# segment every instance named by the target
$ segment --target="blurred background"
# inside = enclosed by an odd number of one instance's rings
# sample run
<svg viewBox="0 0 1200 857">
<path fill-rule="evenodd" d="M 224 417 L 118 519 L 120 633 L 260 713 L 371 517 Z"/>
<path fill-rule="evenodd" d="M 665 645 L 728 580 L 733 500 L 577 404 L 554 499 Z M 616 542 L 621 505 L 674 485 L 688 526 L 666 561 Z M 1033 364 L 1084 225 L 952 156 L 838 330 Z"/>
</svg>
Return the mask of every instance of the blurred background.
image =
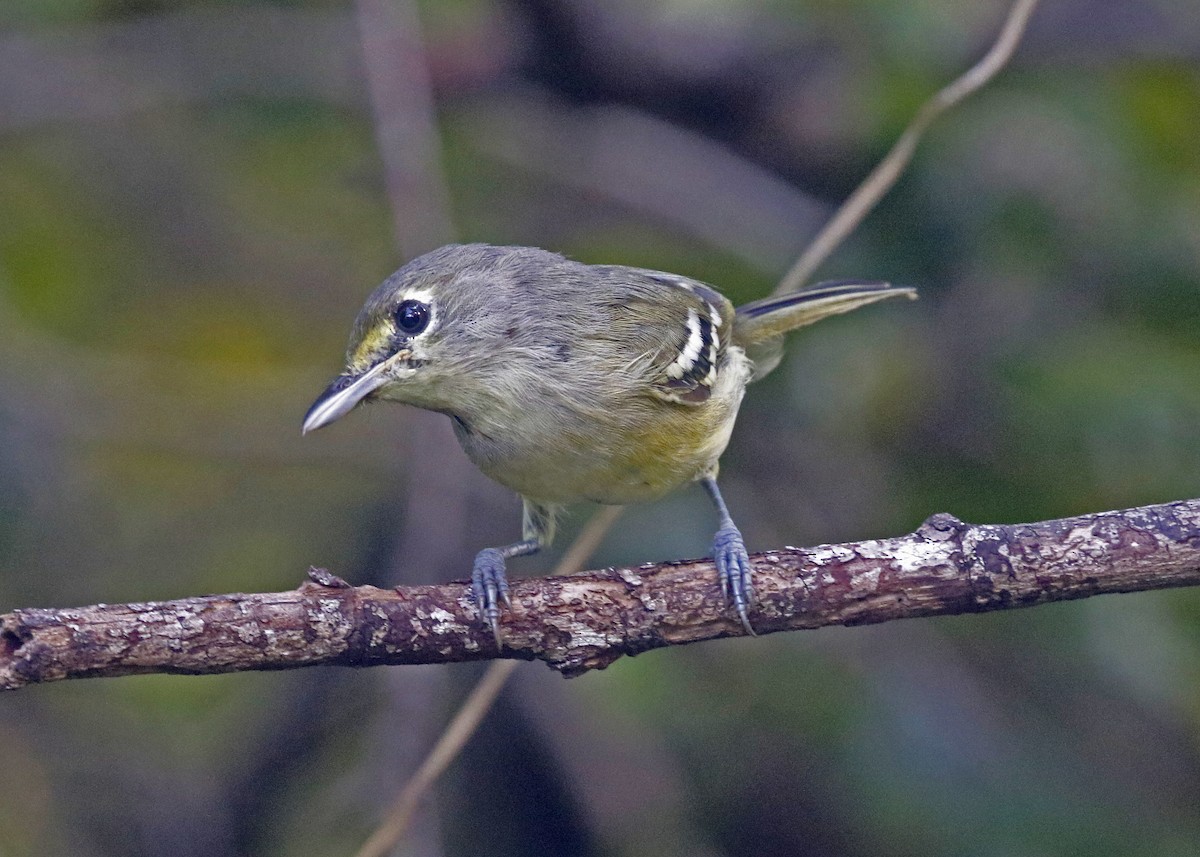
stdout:
<svg viewBox="0 0 1200 857">
<path fill-rule="evenodd" d="M 891 144 L 920 102 L 984 53 L 1009 5 L 1001 0 L 669 0 L 662 2 L 323 0 L 3 0 L 0 4 L 0 610 L 294 588 L 312 563 L 362 584 L 462 579 L 475 550 L 516 534 L 520 504 L 466 463 L 442 418 L 400 408 L 371 408 L 302 441 L 299 418 L 336 371 L 361 299 L 403 260 L 453 239 L 540 245 L 580 259 L 668 269 L 717 284 L 739 303 L 766 294 L 833 210 Z M 795 335 L 782 368 L 750 391 L 722 471 L 724 492 L 753 549 L 903 534 L 939 510 L 979 523 L 1028 521 L 1200 496 L 1200 20 L 1193 0 L 1044 0 L 1010 69 L 932 129 L 909 172 L 819 276 L 880 278 L 920 288 L 920 302 L 875 306 Z M 651 653 L 568 683 L 537 663 L 523 666 L 396 853 L 407 855 L 1200 855 L 1200 593 L 1180 591 L 1103 598 L 1030 610 L 725 641 Z M 467 666 L 96 680 L 35 687 L 0 698 L 0 855 L 351 855 L 366 837 L 482 667 Z M 714 515 L 698 489 L 623 517 L 594 561 L 599 565 L 704 555 Z M 514 564 L 516 575 L 546 571 L 555 553 Z M 559 551 L 587 515 L 566 520 Z"/>
</svg>

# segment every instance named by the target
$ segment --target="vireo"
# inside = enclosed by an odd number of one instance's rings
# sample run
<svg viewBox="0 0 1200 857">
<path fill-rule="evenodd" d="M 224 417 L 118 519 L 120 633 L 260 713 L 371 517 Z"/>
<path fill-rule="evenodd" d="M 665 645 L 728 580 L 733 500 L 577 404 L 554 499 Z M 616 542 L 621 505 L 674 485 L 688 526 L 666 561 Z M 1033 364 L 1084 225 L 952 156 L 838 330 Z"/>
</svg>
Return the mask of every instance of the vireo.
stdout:
<svg viewBox="0 0 1200 857">
<path fill-rule="evenodd" d="M 749 634 L 755 634 L 747 613 L 753 602 L 752 571 L 746 547 L 717 487 L 718 460 L 729 440 L 746 384 L 766 374 L 780 361 L 783 333 L 891 296 L 915 297 L 915 290 L 865 282 L 831 283 L 737 307 L 711 286 L 683 276 L 617 265 L 586 265 L 538 248 L 450 244 L 413 260 L 386 279 L 367 300 L 353 327 L 345 369 L 315 401 L 302 423 L 305 434 L 333 422 L 363 402 L 377 399 L 405 403 L 448 415 L 465 453 L 489 477 L 517 492 L 524 499 L 522 540 L 478 552 L 471 576 L 474 601 L 500 647 L 500 603 L 510 607 L 505 559 L 534 553 L 552 542 L 556 511 L 580 500 L 619 505 L 653 500 L 686 483 L 699 482 L 710 494 L 720 520 L 712 548 L 722 590 Z"/>
</svg>

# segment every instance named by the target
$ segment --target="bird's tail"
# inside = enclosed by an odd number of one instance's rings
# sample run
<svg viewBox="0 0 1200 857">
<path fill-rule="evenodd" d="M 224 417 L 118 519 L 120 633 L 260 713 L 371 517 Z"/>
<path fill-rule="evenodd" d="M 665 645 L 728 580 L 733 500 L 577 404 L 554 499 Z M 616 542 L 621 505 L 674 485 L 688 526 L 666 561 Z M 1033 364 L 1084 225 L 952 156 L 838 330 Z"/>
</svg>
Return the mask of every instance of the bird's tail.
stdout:
<svg viewBox="0 0 1200 857">
<path fill-rule="evenodd" d="M 915 299 L 917 294 L 914 288 L 892 286 L 881 282 L 839 281 L 822 283 L 804 290 L 758 300 L 736 308 L 732 342 L 745 348 L 755 364 L 754 379 L 762 377 L 777 365 L 782 355 L 782 336 L 788 332 L 836 314 L 841 314 L 884 299 L 901 296 Z"/>
</svg>

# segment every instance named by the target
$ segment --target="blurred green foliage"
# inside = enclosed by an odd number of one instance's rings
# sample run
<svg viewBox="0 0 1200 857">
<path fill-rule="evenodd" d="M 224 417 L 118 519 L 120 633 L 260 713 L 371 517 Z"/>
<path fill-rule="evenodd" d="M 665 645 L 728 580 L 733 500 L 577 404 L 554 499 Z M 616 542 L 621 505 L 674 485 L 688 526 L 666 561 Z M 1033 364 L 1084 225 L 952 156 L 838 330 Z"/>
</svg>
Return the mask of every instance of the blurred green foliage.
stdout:
<svg viewBox="0 0 1200 857">
<path fill-rule="evenodd" d="M 398 409 L 371 409 L 326 435 L 299 440 L 299 416 L 335 370 L 360 299 L 399 263 L 392 235 L 424 211 L 389 200 L 352 3 L 5 0 L 0 14 L 0 609 L 294 587 L 313 563 L 358 582 L 459 577 L 473 550 L 516 528 L 516 504 L 477 475 L 436 460 L 456 483 L 423 483 L 424 425 Z M 722 472 L 727 497 L 754 548 L 898 534 L 939 510 L 978 522 L 1026 521 L 1195 496 L 1200 484 L 1200 83 L 1191 0 L 1067 1 L 1042 7 L 1010 70 L 932 129 L 908 174 L 820 274 L 882 278 L 919 287 L 922 300 L 831 320 L 795 338 L 780 371 L 750 391 Z M 409 853 L 629 854 L 1192 855 L 1200 838 L 1200 600 L 1191 591 L 1124 596 L 1016 612 L 720 643 L 648 654 L 553 691 L 533 678 L 512 693 L 428 806 Z M 765 294 L 814 229 L 788 212 L 829 213 L 893 141 L 921 101 L 981 53 L 1006 4 L 677 0 L 659 5 L 505 2 L 421 4 L 444 178 L 459 239 L 542 245 L 582 259 L 674 270 L 715 283 L 738 302 Z M 200 678 L 156 676 L 33 688 L 0 699 L 0 854 L 349 854 L 361 842 L 476 672 L 330 671 Z M 634 562 L 705 551 L 712 515 L 697 491 L 625 517 L 595 561 Z M 659 155 L 670 140 L 711 142 L 709 162 L 645 181 L 629 152 Z M 439 509 L 454 488 L 461 540 L 431 560 L 420 509 Z M 579 128 L 625 135 L 620 159 L 591 143 Z M 778 196 L 739 193 L 740 169 L 752 169 Z M 743 219 L 778 259 L 747 250 Z"/>
</svg>

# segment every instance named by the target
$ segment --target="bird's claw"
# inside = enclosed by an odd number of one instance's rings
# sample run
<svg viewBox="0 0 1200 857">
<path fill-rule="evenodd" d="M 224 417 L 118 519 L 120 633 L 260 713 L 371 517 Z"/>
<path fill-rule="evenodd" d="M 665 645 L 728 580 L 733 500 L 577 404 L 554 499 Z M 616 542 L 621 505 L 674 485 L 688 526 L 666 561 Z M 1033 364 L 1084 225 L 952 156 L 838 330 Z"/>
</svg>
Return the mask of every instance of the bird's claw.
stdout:
<svg viewBox="0 0 1200 857">
<path fill-rule="evenodd" d="M 749 636 L 758 636 L 748 620 L 748 608 L 753 602 L 753 587 L 752 570 L 747 550 L 740 532 L 734 525 L 728 525 L 718 530 L 714 539 L 714 559 L 718 572 L 723 596 L 735 609 L 743 627 Z"/>
<path fill-rule="evenodd" d="M 498 603 L 502 601 L 506 608 L 512 609 L 505 569 L 505 557 L 499 549 L 487 548 L 478 553 L 474 562 L 471 579 L 471 587 L 473 600 L 484 621 L 491 629 L 498 649 L 502 648 L 499 620 L 500 611 Z"/>
</svg>

